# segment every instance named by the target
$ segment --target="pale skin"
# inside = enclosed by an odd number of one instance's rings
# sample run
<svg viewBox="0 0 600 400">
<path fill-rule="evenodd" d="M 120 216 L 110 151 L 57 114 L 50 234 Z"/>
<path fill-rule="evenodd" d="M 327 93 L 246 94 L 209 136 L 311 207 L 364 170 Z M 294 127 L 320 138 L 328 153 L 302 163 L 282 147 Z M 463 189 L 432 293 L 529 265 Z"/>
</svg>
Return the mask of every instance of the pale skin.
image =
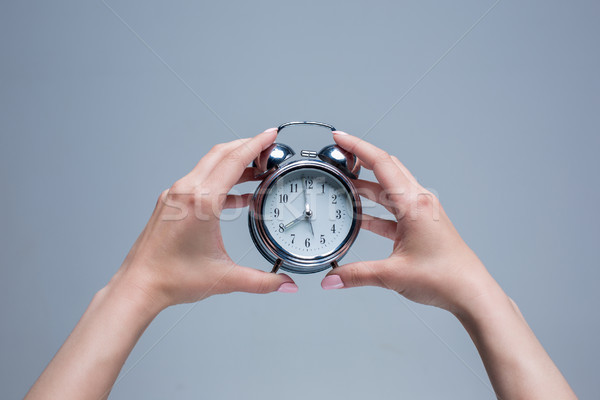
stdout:
<svg viewBox="0 0 600 400">
<path fill-rule="evenodd" d="M 235 184 L 252 179 L 254 171 L 246 166 L 276 139 L 276 129 L 270 129 L 250 139 L 243 139 L 215 146 L 191 172 L 161 194 L 151 218 L 114 277 L 97 293 L 71 334 L 27 394 L 26 399 L 106 399 L 125 361 L 145 329 L 161 311 L 172 305 L 199 301 L 212 295 L 235 292 L 268 293 L 276 291 L 293 294 L 298 289 L 291 277 L 284 274 L 273 274 L 237 265 L 226 253 L 221 236 L 219 216 L 224 208 L 247 206 L 248 196 L 227 195 Z M 334 132 L 334 139 L 338 145 L 356 154 L 363 166 L 374 171 L 377 182 L 357 180 L 356 185 L 362 195 L 381 204 L 391 212 L 395 221 L 365 216 L 362 227 L 393 241 L 393 251 L 387 259 L 350 263 L 331 270 L 322 281 L 323 289 L 337 289 L 371 285 L 393 290 L 413 301 L 442 308 L 454 314 L 468 332 L 479 352 L 497 396 L 502 399 L 576 399 L 575 394 L 539 342 L 514 303 L 502 290 L 470 248 L 465 244 L 434 196 L 422 187 L 398 159 L 359 138 L 340 132 Z"/>
</svg>

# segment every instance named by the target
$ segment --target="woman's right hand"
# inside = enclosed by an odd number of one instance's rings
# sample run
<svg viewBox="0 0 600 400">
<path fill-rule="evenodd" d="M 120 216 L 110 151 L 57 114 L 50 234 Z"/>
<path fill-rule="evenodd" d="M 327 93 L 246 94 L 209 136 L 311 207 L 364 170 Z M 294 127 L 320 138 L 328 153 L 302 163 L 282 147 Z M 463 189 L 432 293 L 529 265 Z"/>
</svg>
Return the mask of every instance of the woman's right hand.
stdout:
<svg viewBox="0 0 600 400">
<path fill-rule="evenodd" d="M 254 179 L 255 169 L 246 166 L 265 149 L 272 144 L 278 132 L 274 127 L 254 137 L 216 145 L 201 159 L 193 170 L 174 184 L 170 189 L 163 192 L 148 223 L 129 253 L 120 269 L 111 280 L 110 286 L 127 286 L 127 292 L 138 291 L 146 295 L 158 310 L 175 304 L 199 301 L 211 295 L 229 293 L 237 291 L 254 293 L 285 292 L 294 292 L 298 290 L 292 278 L 284 274 L 276 274 L 238 265 L 227 255 L 221 235 L 220 216 L 223 209 L 246 207 L 251 194 L 238 195 L 228 194 L 234 185 Z"/>
<path fill-rule="evenodd" d="M 443 308 L 456 313 L 461 311 L 477 297 L 493 294 L 505 295 L 478 258 L 462 239 L 445 213 L 435 195 L 421 186 L 407 169 L 397 158 L 361 139 L 339 131 L 333 133 L 336 143 L 357 156 L 363 166 L 373 171 L 378 182 L 359 180 L 354 182 L 361 195 L 382 205 L 394 215 L 394 221 L 363 215 L 362 227 L 393 241 L 393 248 L 389 258 L 373 261 L 358 261 L 335 268 L 323 279 L 322 286 L 325 290 L 370 285 L 391 289 L 414 301 Z"/>
</svg>

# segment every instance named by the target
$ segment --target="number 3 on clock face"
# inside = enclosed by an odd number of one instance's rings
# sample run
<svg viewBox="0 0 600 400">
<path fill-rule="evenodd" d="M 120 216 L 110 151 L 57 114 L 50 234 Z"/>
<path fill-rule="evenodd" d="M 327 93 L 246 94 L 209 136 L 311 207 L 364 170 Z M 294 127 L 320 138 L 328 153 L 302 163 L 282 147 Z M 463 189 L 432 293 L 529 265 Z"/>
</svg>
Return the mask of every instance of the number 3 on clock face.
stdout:
<svg viewBox="0 0 600 400">
<path fill-rule="evenodd" d="M 329 165 L 318 161 L 304 160 L 291 163 L 277 171 L 260 185 L 254 196 L 249 214 L 251 233 L 255 243 L 263 255 L 270 261 L 274 263 L 280 260 L 281 268 L 293 272 L 306 273 L 317 272 L 327 268 L 346 253 L 354 240 L 360 228 L 360 199 L 351 181 Z"/>
</svg>

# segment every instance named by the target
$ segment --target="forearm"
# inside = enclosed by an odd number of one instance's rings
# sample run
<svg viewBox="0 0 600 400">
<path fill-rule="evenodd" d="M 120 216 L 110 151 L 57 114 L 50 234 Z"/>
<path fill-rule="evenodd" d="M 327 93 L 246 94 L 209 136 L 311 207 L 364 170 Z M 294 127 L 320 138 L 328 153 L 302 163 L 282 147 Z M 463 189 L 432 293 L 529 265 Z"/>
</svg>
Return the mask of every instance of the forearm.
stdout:
<svg viewBox="0 0 600 400">
<path fill-rule="evenodd" d="M 97 293 L 73 331 L 26 396 L 27 400 L 36 399 L 60 398 L 64 400 L 71 399 L 85 399 L 98 400 L 107 397 L 126 359 L 145 329 L 162 308 L 137 286 L 129 284 L 123 279 L 114 279 Z"/>
<path fill-rule="evenodd" d="M 548 355 L 528 325 L 515 304 L 495 283 L 490 286 L 490 291 L 486 296 L 482 296 L 456 314 L 458 318 L 470 335 L 479 352 L 497 396 L 501 399 L 576 399 L 569 385 Z"/>
</svg>

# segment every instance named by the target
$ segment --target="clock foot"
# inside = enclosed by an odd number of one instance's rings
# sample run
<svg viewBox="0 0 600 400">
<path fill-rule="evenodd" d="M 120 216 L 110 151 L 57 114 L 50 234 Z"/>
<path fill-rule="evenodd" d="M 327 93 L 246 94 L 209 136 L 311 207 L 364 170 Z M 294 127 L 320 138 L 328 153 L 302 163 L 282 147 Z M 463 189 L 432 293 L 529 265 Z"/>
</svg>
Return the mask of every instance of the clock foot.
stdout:
<svg viewBox="0 0 600 400">
<path fill-rule="evenodd" d="M 279 269 L 282 264 L 282 259 L 277 259 L 271 271 L 271 273 L 276 273 Z"/>
<path fill-rule="evenodd" d="M 330 265 L 331 265 L 332 269 L 334 269 L 339 266 L 336 260 L 332 261 Z"/>
</svg>

